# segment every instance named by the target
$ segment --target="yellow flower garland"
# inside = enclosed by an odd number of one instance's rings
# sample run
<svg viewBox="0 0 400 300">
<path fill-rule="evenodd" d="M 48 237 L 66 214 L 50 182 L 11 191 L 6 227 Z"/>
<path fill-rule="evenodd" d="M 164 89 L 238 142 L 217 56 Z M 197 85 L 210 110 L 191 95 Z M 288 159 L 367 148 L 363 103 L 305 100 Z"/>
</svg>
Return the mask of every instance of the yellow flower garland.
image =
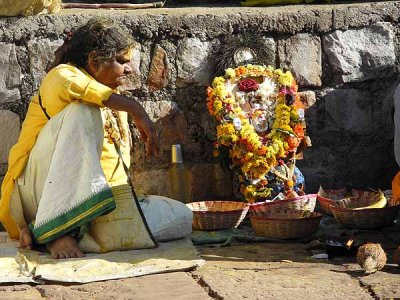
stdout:
<svg viewBox="0 0 400 300">
<path fill-rule="evenodd" d="M 217 140 L 219 144 L 229 148 L 229 154 L 234 167 L 238 167 L 243 175 L 242 182 L 246 181 L 251 183 L 241 188 L 247 202 L 254 202 L 256 198 L 269 196 L 270 190 L 265 187 L 265 176 L 271 168 L 277 165 L 277 159 L 286 157 L 289 151 L 294 151 L 293 147 L 297 144 L 290 140 L 291 144 L 288 144 L 289 138 L 300 139 L 293 130 L 299 119 L 298 110 L 301 106 L 297 93 L 297 85 L 290 71 L 284 72 L 279 69 L 255 65 L 246 65 L 234 69 L 228 68 L 224 77 L 217 77 L 213 80 L 212 87 L 208 87 L 208 94 L 207 105 L 210 112 L 218 120 L 217 131 Z M 279 92 L 274 95 L 275 107 L 275 118 L 270 132 L 264 136 L 259 136 L 235 97 L 227 88 L 228 85 L 238 84 L 240 80 L 259 77 L 271 79 L 277 86 Z M 295 99 L 291 105 L 287 105 L 286 93 L 290 93 Z M 240 119 L 240 128 L 234 127 L 233 119 Z M 264 181 L 264 187 L 258 183 Z"/>
</svg>

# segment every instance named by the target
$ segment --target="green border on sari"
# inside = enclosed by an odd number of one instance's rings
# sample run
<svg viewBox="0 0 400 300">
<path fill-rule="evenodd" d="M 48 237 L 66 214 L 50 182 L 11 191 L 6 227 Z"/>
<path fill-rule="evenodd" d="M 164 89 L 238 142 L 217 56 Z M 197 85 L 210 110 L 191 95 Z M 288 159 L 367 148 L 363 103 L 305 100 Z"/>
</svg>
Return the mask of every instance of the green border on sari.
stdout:
<svg viewBox="0 0 400 300">
<path fill-rule="evenodd" d="M 44 224 L 37 228 L 35 228 L 33 223 L 30 224 L 30 228 L 32 232 L 35 242 L 39 244 L 44 244 L 60 237 L 75 229 L 88 223 L 98 217 L 111 211 L 116 207 L 111 188 L 107 188 L 93 195 L 92 195 L 80 204 L 64 214 L 58 216 L 47 223 Z"/>
</svg>

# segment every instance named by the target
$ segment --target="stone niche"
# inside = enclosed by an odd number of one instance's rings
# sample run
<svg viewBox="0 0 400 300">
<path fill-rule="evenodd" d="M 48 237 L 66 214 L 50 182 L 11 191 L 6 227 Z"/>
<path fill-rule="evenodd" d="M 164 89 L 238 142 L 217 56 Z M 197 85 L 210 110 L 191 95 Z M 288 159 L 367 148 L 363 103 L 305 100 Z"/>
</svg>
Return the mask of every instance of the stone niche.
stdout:
<svg viewBox="0 0 400 300">
<path fill-rule="evenodd" d="M 146 159 L 144 146 L 137 135 L 133 135 L 132 169 L 135 186 L 142 192 L 169 195 L 167 172 L 170 162 L 170 149 L 172 144 L 181 143 L 184 150 L 185 163 L 190 164 L 193 200 L 231 198 L 231 177 L 216 168 L 217 163 L 212 155 L 212 144 L 215 139 L 215 125 L 206 108 L 206 89 L 213 79 L 216 53 L 227 35 L 239 37 L 250 32 L 263 39 L 268 57 L 266 63 L 292 71 L 299 83 L 302 99 L 306 106 L 306 117 L 313 147 L 304 151 L 304 159 L 297 163 L 305 174 L 309 192 L 315 192 L 320 185 L 329 188 L 339 188 L 350 182 L 354 187 L 390 188 L 390 180 L 398 168 L 393 157 L 393 125 L 391 113 L 393 94 L 397 84 L 398 39 L 400 11 L 396 1 L 349 4 L 330 6 L 305 6 L 262 8 L 253 11 L 239 7 L 229 7 L 214 9 L 205 7 L 135 11 L 97 11 L 107 14 L 130 31 L 139 44 L 134 53 L 134 74 L 127 89 L 141 102 L 155 123 L 161 140 L 161 152 L 158 158 Z M 26 105 L 38 87 L 55 50 L 64 39 L 64 28 L 72 28 L 84 23 L 93 16 L 83 11 L 16 19 L 0 19 L 0 117 L 2 140 L 1 164 L 5 163 L 8 150 L 18 134 L 20 120 L 24 119 Z"/>
</svg>

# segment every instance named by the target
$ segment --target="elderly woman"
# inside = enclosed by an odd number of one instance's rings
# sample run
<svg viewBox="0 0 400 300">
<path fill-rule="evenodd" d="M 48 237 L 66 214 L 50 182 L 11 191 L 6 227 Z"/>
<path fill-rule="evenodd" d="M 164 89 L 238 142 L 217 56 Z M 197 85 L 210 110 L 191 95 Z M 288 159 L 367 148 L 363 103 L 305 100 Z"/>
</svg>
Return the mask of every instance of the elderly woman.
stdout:
<svg viewBox="0 0 400 300">
<path fill-rule="evenodd" d="M 134 43 L 132 37 L 108 19 L 93 19 L 76 31 L 56 53 L 55 67 L 50 70 L 43 80 L 36 96 L 32 98 L 17 144 L 11 149 L 9 159 L 9 168 L 2 185 L 2 196 L 0 204 L 0 220 L 12 238 L 19 238 L 21 248 L 31 249 L 33 244 L 46 244 L 53 258 L 82 257 L 83 253 L 78 244 L 79 230 L 98 217 L 108 213 L 115 208 L 111 187 L 123 185 L 128 181 L 126 167 L 130 162 L 130 136 L 126 113 L 131 115 L 142 139 L 146 144 L 147 156 L 158 154 L 158 140 L 153 123 L 139 103 L 118 93 L 118 87 L 124 84 L 125 80 L 132 70 L 129 64 Z"/>
</svg>

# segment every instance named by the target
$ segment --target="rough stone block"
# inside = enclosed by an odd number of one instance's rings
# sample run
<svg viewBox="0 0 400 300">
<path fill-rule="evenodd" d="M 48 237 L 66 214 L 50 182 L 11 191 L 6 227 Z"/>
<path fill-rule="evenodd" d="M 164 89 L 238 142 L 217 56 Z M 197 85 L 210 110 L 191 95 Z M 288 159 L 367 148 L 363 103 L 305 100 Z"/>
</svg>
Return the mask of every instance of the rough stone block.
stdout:
<svg viewBox="0 0 400 300">
<path fill-rule="evenodd" d="M 372 116 L 372 100 L 368 92 L 355 89 L 339 89 L 327 91 L 323 99 L 325 106 L 325 121 L 327 130 L 338 131 L 343 130 L 353 134 L 370 134 L 374 131 Z"/>
<path fill-rule="evenodd" d="M 340 7 L 335 5 L 331 12 L 332 16 L 332 26 L 333 30 L 340 29 L 345 30 L 349 28 L 354 28 L 367 27 L 378 22 L 383 21 L 393 21 L 398 19 L 400 11 L 400 9 L 395 1 L 387 1 L 381 2 L 375 1 L 373 2 L 365 3 L 355 9 L 345 6 Z"/>
<path fill-rule="evenodd" d="M 176 54 L 177 50 L 177 47 L 171 40 L 165 39 L 161 41 L 160 42 L 160 47 L 165 50 L 166 54 L 169 59 L 169 80 L 168 84 L 171 88 L 175 88 L 175 84 L 177 77 L 177 67 L 175 63 Z"/>
<path fill-rule="evenodd" d="M 4 110 L 0 110 L 0 127 L 3 130 L 0 130 L 0 141 L 1 139 L 0 148 L 0 164 L 5 164 L 8 160 L 8 156 L 10 148 L 17 142 L 20 131 L 20 121 L 18 115 L 10 111 Z"/>
<path fill-rule="evenodd" d="M 231 176 L 227 170 L 222 169 L 219 164 L 211 163 L 203 163 L 199 164 L 193 164 L 191 168 L 192 178 L 192 201 L 215 200 L 219 200 L 226 199 L 233 200 L 233 190 Z"/>
<path fill-rule="evenodd" d="M 278 51 L 281 68 L 286 68 L 292 72 L 300 86 L 321 86 L 322 65 L 321 58 L 321 43 L 319 37 L 308 34 L 297 34 L 285 40 L 278 41 Z"/>
<path fill-rule="evenodd" d="M 47 67 L 53 62 L 54 58 L 54 53 L 63 42 L 60 38 L 60 40 L 51 41 L 47 39 L 36 39 L 28 41 L 28 47 L 30 63 L 30 72 L 32 76 L 33 80 L 33 86 L 35 90 L 38 89 L 43 78 L 45 76 Z"/>
<path fill-rule="evenodd" d="M 18 63 L 16 55 L 16 49 L 14 44 L 0 43 L 0 99 L 0 103 L 12 102 L 20 99 L 20 93 L 18 87 L 21 82 L 21 69 Z"/>
<path fill-rule="evenodd" d="M 334 77 L 341 82 L 353 82 L 362 81 L 373 78 L 382 78 L 391 70 L 395 63 L 396 55 L 395 56 L 394 34 L 390 23 L 379 23 L 362 29 L 353 29 L 345 31 L 336 31 L 322 37 L 323 48 L 333 72 Z"/>
<path fill-rule="evenodd" d="M 229 171 L 222 169 L 219 164 L 213 163 L 193 163 L 185 162 L 185 163 L 190 175 L 188 180 L 190 188 L 189 187 L 191 201 L 233 199 L 233 195 L 232 180 L 231 182 Z M 133 180 L 135 188 L 139 194 L 149 194 L 162 195 L 167 197 L 171 197 L 171 193 L 170 186 L 168 168 L 167 169 L 147 170 L 134 171 L 133 176 Z"/>
<path fill-rule="evenodd" d="M 146 111 L 151 119 L 154 121 L 156 121 L 160 119 L 165 117 L 170 114 L 177 108 L 177 104 L 176 103 L 171 101 L 162 100 L 157 102 L 151 101 L 145 101 L 141 102 L 141 103 L 143 107 Z"/>
<path fill-rule="evenodd" d="M 171 145 L 176 144 L 186 144 L 188 137 L 188 124 L 185 115 L 181 110 L 176 109 L 167 114 L 163 117 L 159 118 L 156 123 L 159 130 L 160 145 L 160 149 L 169 151 L 171 149 Z"/>
<path fill-rule="evenodd" d="M 274 39 L 272 38 L 263 37 L 261 40 L 264 45 L 264 46 L 261 52 L 262 56 L 262 61 L 264 65 L 270 65 L 274 67 L 276 66 L 276 43 Z"/>
<path fill-rule="evenodd" d="M 204 42 L 197 38 L 186 38 L 179 42 L 177 52 L 176 61 L 178 70 L 178 74 L 176 84 L 178 87 L 182 87 L 188 84 L 205 85 L 210 84 L 213 65 L 211 56 L 212 46 L 211 42 Z"/>
<path fill-rule="evenodd" d="M 163 89 L 167 86 L 170 76 L 170 71 L 169 60 L 166 52 L 163 48 L 158 45 L 156 45 L 153 56 L 151 64 L 147 82 L 149 87 L 150 92 L 157 90 Z"/>
<path fill-rule="evenodd" d="M 132 175 L 133 184 L 138 195 L 140 194 L 149 195 L 147 194 L 159 195 L 169 197 L 170 193 L 168 177 L 168 169 L 150 169 L 152 170 L 146 169 L 148 170 L 143 170 L 139 171 L 135 170 Z"/>
</svg>

